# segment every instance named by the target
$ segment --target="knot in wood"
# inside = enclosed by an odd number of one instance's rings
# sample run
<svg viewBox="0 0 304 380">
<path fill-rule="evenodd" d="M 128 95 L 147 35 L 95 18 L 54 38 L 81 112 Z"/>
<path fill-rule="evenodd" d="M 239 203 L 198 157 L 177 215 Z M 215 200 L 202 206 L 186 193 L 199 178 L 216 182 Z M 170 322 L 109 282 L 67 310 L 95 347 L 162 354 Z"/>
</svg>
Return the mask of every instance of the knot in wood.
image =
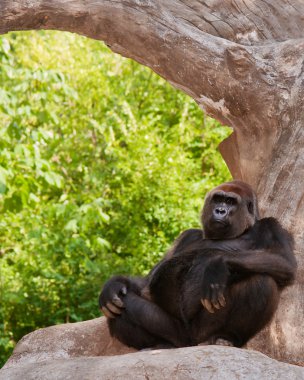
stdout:
<svg viewBox="0 0 304 380">
<path fill-rule="evenodd" d="M 237 79 L 241 79 L 247 77 L 251 73 L 253 69 L 253 65 L 252 58 L 249 52 L 244 48 L 240 46 L 233 47 L 227 48 L 226 53 L 226 59 L 227 65 L 232 76 Z"/>
</svg>

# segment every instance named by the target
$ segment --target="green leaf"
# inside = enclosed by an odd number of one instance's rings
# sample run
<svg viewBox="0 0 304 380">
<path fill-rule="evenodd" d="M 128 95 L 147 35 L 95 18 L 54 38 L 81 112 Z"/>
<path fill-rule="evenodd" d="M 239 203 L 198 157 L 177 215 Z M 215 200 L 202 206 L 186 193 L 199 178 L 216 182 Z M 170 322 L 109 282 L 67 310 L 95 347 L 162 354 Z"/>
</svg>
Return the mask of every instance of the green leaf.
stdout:
<svg viewBox="0 0 304 380">
<path fill-rule="evenodd" d="M 6 190 L 7 178 L 7 170 L 5 170 L 1 165 L 0 168 L 0 193 L 3 194 L 4 194 Z"/>
<path fill-rule="evenodd" d="M 19 212 L 21 211 L 23 206 L 21 194 L 16 192 L 14 192 L 9 198 L 5 198 L 4 203 L 4 207 L 3 205 L 4 211 Z"/>
<path fill-rule="evenodd" d="M 106 240 L 100 237 L 97 237 L 96 240 L 97 245 L 102 248 L 112 249 L 111 248 L 111 244 Z"/>
<path fill-rule="evenodd" d="M 49 185 L 54 186 L 58 188 L 62 188 L 63 182 L 63 178 L 58 174 L 54 172 L 49 171 L 47 172 L 43 172 L 42 176 L 43 176 L 46 181 Z"/>
<path fill-rule="evenodd" d="M 70 220 L 65 226 L 64 229 L 68 231 L 75 232 L 77 232 L 78 228 L 78 221 L 75 219 Z"/>
<path fill-rule="evenodd" d="M 3 52 L 7 54 L 8 55 L 10 51 L 10 43 L 8 39 L 4 38 L 2 40 L 2 48 Z"/>
</svg>

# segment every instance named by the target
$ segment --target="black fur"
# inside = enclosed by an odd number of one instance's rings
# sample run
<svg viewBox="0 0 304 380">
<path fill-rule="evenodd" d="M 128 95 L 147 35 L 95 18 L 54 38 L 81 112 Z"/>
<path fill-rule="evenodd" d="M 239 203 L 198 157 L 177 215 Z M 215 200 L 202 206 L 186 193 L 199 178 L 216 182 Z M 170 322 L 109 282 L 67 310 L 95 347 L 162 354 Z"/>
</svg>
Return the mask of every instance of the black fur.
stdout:
<svg viewBox="0 0 304 380">
<path fill-rule="evenodd" d="M 193 229 L 183 232 L 163 260 L 154 267 L 146 278 L 134 279 L 122 276 L 115 276 L 107 282 L 99 298 L 99 304 L 108 317 L 111 334 L 126 344 L 139 349 L 158 346 L 167 347 L 179 347 L 203 343 L 208 344 L 216 344 L 218 339 L 226 340 L 236 347 L 241 347 L 270 321 L 278 305 L 280 291 L 286 286 L 292 283 L 295 274 L 296 264 L 293 252 L 293 240 L 290 234 L 273 218 L 258 219 L 258 210 L 256 198 L 250 187 L 238 180 L 220 186 L 207 195 L 203 213 L 203 224 L 208 222 L 208 233 L 212 238 L 205 238 L 203 230 Z M 221 232 L 226 239 L 219 239 Z"/>
</svg>

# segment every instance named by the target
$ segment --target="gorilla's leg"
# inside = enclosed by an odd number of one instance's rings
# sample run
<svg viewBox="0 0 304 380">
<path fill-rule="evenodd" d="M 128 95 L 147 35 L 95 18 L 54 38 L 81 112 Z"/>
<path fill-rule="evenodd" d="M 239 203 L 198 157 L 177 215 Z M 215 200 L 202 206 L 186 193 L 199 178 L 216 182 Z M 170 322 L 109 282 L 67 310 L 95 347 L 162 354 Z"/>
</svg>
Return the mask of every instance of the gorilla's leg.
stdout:
<svg viewBox="0 0 304 380">
<path fill-rule="evenodd" d="M 228 306 L 229 311 L 225 325 L 222 330 L 225 333 L 223 337 L 232 337 L 233 346 L 239 347 L 243 346 L 271 320 L 278 305 L 279 299 L 279 291 L 276 283 L 270 276 L 264 275 L 253 275 L 248 279 L 233 285 L 229 290 Z"/>
<path fill-rule="evenodd" d="M 123 343 L 127 345 L 135 348 L 139 350 L 145 348 L 154 347 L 164 342 L 158 337 L 154 336 L 144 329 L 131 321 L 126 312 L 124 312 L 119 316 L 114 319 L 108 319 L 109 328 L 111 335 L 115 337 Z"/>
<path fill-rule="evenodd" d="M 158 345 L 172 345 L 175 347 L 180 347 L 189 345 L 189 339 L 187 331 L 182 323 L 165 312 L 157 305 L 129 291 L 123 300 L 125 308 L 121 315 L 109 320 L 109 326 L 111 334 L 127 345 L 140 349 L 151 347 Z"/>
<path fill-rule="evenodd" d="M 240 347 L 244 345 L 270 321 L 277 307 L 279 299 L 279 293 L 276 283 L 270 276 L 264 275 L 253 275 L 247 279 L 234 284 L 227 289 L 226 298 L 226 306 L 212 313 L 202 310 L 199 316 L 193 324 L 192 335 L 196 340 L 196 344 L 204 343 L 209 344 L 221 344 L 221 341 L 226 341 L 225 346 L 230 342 L 233 346 Z"/>
</svg>

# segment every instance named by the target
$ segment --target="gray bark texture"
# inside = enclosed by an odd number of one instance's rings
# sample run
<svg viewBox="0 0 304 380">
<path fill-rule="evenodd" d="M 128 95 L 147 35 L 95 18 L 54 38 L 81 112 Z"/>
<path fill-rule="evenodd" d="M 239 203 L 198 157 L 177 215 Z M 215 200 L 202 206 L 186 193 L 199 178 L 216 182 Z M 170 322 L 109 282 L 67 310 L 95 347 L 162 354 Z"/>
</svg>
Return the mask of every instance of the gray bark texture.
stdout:
<svg viewBox="0 0 304 380">
<path fill-rule="evenodd" d="M 80 357 L 71 359 L 48 361 L 37 363 L 28 363 L 18 367 L 13 367 L 0 371 L 0 380 L 133 380 L 203 380 L 259 380 L 263 379 L 272 380 L 303 380 L 304 374 L 304 368 L 276 361 L 256 351 L 248 351 L 235 348 L 228 348 L 216 346 L 194 347 L 182 349 L 168 350 L 163 350 L 147 352 L 142 352 L 112 357 L 108 356 L 98 357 Z"/>
<path fill-rule="evenodd" d="M 197 379 L 212 380 L 304 380 L 304 368 L 276 361 L 256 351 L 246 350 L 229 347 L 213 346 L 200 346 L 166 350 L 155 350 L 134 353 L 133 349 L 127 348 L 118 341 L 110 337 L 104 317 L 89 321 L 70 324 L 59 325 L 35 331 L 25 336 L 18 344 L 11 358 L 0 372 L 0 380 L 100 380 L 140 380 L 144 379 L 157 380 L 193 380 Z"/>
<path fill-rule="evenodd" d="M 304 294 L 303 290 L 304 272 L 304 128 L 304 0 L 102 0 L 0 0 L 0 34 L 15 30 L 38 29 L 54 29 L 74 32 L 103 41 L 115 52 L 135 60 L 149 67 L 176 87 L 187 93 L 210 115 L 233 128 L 234 132 L 220 147 L 222 154 L 235 178 L 247 181 L 257 191 L 263 216 L 275 216 L 295 237 L 297 258 L 299 267 L 296 284 L 284 292 L 279 309 L 271 325 L 251 341 L 250 346 L 278 359 L 303 364 L 304 340 Z"/>
</svg>

